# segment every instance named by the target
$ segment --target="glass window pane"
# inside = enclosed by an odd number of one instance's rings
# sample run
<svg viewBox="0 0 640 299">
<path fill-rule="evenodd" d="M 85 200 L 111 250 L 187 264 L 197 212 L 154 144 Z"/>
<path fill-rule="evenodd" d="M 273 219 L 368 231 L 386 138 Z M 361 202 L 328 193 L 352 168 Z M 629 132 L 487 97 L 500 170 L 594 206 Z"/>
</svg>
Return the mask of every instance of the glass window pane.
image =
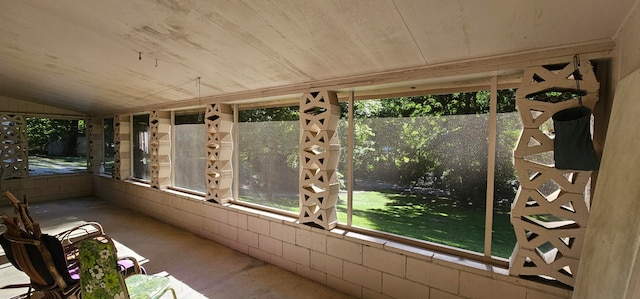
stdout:
<svg viewBox="0 0 640 299">
<path fill-rule="evenodd" d="M 150 147 L 149 143 L 150 137 L 149 114 L 144 114 L 142 115 L 134 115 L 132 127 L 133 127 L 132 143 L 133 161 L 133 177 L 144 180 L 150 180 L 151 176 L 150 171 Z"/>
<path fill-rule="evenodd" d="M 244 110 L 239 112 L 239 139 L 238 143 L 239 155 L 239 193 L 238 200 L 244 201 L 298 213 L 299 209 L 299 169 L 299 141 L 300 137 L 299 126 L 299 107 L 290 107 Z"/>
<path fill-rule="evenodd" d="M 204 122 L 204 110 L 200 113 L 180 114 L 176 113 L 174 123 L 174 140 L 175 148 L 173 164 L 174 172 L 174 186 L 191 190 L 202 192 L 206 192 L 206 180 L 205 176 L 206 166 L 206 152 L 205 147 L 206 137 L 205 133 L 206 129 Z"/>
<path fill-rule="evenodd" d="M 360 101 L 355 102 L 355 123 L 353 225 L 479 252 L 483 252 L 486 192 L 489 92 L 480 92 Z M 338 217 L 343 222 L 345 214 Z"/>
<path fill-rule="evenodd" d="M 83 172 L 87 172 L 87 146 L 84 120 L 72 119 L 60 119 L 37 117 L 27 118 L 29 172 L 29 176 Z"/>
<path fill-rule="evenodd" d="M 104 173 L 111 174 L 112 172 L 114 161 L 114 152 L 115 148 L 114 141 L 114 118 L 105 118 L 103 121 L 103 128 L 104 146 L 103 151 L 104 155 L 103 160 Z"/>
<path fill-rule="evenodd" d="M 522 128 L 519 115 L 515 106 L 515 90 L 498 90 L 498 96 L 496 158 L 495 172 L 494 177 L 494 201 L 493 218 L 492 255 L 504 258 L 508 258 L 511 254 L 516 244 L 516 239 L 513 228 L 510 221 L 510 215 L 511 205 L 515 198 L 519 183 L 513 162 L 513 151 L 517 144 Z"/>
<path fill-rule="evenodd" d="M 341 109 L 341 113 L 338 125 L 338 136 L 341 148 L 340 156 L 337 168 L 337 177 L 340 184 L 339 198 L 336 206 L 338 221 L 345 224 L 348 222 L 347 215 L 347 206 L 348 196 L 347 189 L 349 184 L 347 175 L 348 167 L 348 114 L 349 104 L 344 102 L 340 102 Z"/>
</svg>

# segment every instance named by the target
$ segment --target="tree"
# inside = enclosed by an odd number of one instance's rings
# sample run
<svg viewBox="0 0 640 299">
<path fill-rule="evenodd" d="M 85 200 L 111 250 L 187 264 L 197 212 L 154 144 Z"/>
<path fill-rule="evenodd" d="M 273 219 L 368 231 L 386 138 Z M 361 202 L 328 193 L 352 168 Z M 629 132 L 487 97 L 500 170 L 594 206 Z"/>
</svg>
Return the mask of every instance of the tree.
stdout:
<svg viewBox="0 0 640 299">
<path fill-rule="evenodd" d="M 427 186 L 447 191 L 459 198 L 473 202 L 478 206 L 483 206 L 486 191 L 487 141 L 488 115 L 490 94 L 486 91 L 397 98 L 355 102 L 355 134 L 354 167 L 357 177 L 374 179 L 405 187 L 414 187 Z M 514 171 L 510 158 L 506 163 L 500 159 L 496 168 L 496 190 L 502 196 L 514 192 Z M 498 151 L 502 154 L 512 151 L 519 129 L 499 133 Z M 498 109 L 499 113 L 515 111 L 514 90 L 499 91 L 498 98 Z"/>
<path fill-rule="evenodd" d="M 355 177 L 368 180 L 372 183 L 383 182 L 393 184 L 400 188 L 427 187 L 441 190 L 460 200 L 464 200 L 479 208 L 484 206 L 486 192 L 488 115 L 490 104 L 490 93 L 486 91 L 355 101 L 354 103 L 354 151 L 353 156 Z M 241 181 L 264 191 L 267 198 L 271 199 L 274 183 L 281 188 L 297 188 L 297 184 L 289 184 L 297 180 L 299 131 L 299 107 L 282 107 L 278 108 L 245 110 L 240 112 L 238 120 L 246 125 L 241 131 L 240 138 L 242 173 Z M 511 156 L 520 131 L 515 106 L 515 90 L 500 90 L 498 94 L 498 118 L 497 153 L 500 158 L 496 160 L 495 183 L 496 199 L 514 198 L 517 183 Z M 343 147 L 347 145 L 346 122 L 342 121 L 338 129 L 340 140 Z M 341 119 L 347 119 L 347 103 L 341 103 Z M 342 154 L 341 161 L 346 163 L 346 155 Z"/>
<path fill-rule="evenodd" d="M 240 165 L 244 168 L 241 172 L 240 183 L 252 186 L 251 190 L 261 190 L 266 200 L 272 200 L 274 196 L 274 190 L 288 190 L 297 191 L 297 184 L 291 184 L 292 181 L 297 181 L 299 132 L 299 107 L 286 107 L 245 110 L 239 112 L 239 122 L 241 126 L 239 143 L 240 149 Z"/>
<path fill-rule="evenodd" d="M 64 156 L 77 156 L 77 145 L 78 137 L 85 135 L 85 125 L 84 120 L 72 119 L 59 119 L 36 117 L 31 117 L 27 119 L 27 130 L 29 142 L 29 150 L 30 154 L 49 155 L 49 147 L 53 142 L 58 142 L 63 146 L 61 154 Z"/>
</svg>

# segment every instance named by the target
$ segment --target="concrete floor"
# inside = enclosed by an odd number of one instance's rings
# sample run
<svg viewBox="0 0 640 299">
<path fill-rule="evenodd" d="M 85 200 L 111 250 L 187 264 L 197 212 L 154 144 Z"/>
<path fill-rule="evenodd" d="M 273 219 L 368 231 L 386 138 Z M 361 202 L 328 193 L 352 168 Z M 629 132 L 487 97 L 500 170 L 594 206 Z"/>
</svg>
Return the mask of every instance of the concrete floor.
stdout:
<svg viewBox="0 0 640 299">
<path fill-rule="evenodd" d="M 171 277 L 179 298 L 354 298 L 340 292 L 277 267 L 240 253 L 211 241 L 145 216 L 138 215 L 128 210 L 110 206 L 107 202 L 94 198 L 81 198 L 30 205 L 30 210 L 35 221 L 40 222 L 45 232 L 58 232 L 81 221 L 96 221 L 103 225 L 105 232 L 117 242 L 119 255 L 132 255 L 143 261 L 143 265 L 150 274 L 165 272 Z M 11 284 L 28 282 L 28 278 L 8 263 L 4 253 L 0 253 L 0 287 Z M 0 290 L 0 298 L 11 298 L 26 292 L 26 289 Z M 12 211 L 5 206 L 1 209 L 12 215 Z M 169 294 L 162 298 L 170 298 Z"/>
</svg>

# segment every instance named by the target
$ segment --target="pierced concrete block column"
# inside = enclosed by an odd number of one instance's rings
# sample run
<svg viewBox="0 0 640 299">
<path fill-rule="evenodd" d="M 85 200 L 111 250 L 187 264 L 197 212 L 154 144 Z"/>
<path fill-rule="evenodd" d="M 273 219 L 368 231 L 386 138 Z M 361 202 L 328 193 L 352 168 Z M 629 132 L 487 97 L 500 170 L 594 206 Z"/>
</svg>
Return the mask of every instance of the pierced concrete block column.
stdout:
<svg viewBox="0 0 640 299">
<path fill-rule="evenodd" d="M 150 113 L 150 140 L 151 160 L 150 164 L 151 176 L 151 187 L 159 189 L 167 188 L 171 183 L 170 177 L 171 165 L 170 155 L 171 151 L 171 140 L 170 136 L 171 128 L 171 113 L 168 111 L 155 111 L 155 110 Z"/>
<path fill-rule="evenodd" d="M 300 124 L 301 130 L 300 153 L 301 174 L 300 181 L 300 201 L 301 209 L 299 218 L 301 223 L 320 227 L 327 230 L 335 227 L 337 223 L 336 204 L 338 200 L 339 184 L 337 177 L 337 167 L 340 154 L 340 145 L 338 139 L 337 128 L 340 115 L 340 109 L 336 93 L 331 91 L 323 91 L 311 93 L 305 93 L 302 97 L 300 105 Z"/>
<path fill-rule="evenodd" d="M 232 185 L 233 175 L 232 162 L 233 144 L 232 140 L 233 112 L 230 105 L 222 104 L 211 104 L 207 106 L 205 116 L 206 133 L 207 137 L 206 144 L 207 164 L 206 166 L 207 200 L 222 204 L 232 200 Z"/>
<path fill-rule="evenodd" d="M 575 67 L 573 63 L 562 65 L 529 67 L 525 71 L 521 85 L 517 92 L 516 104 L 524 127 L 514 153 L 514 163 L 521 184 L 512 207 L 512 216 L 511 220 L 517 240 L 517 245 L 510 259 L 510 275 L 535 276 L 554 279 L 569 286 L 574 285 L 589 215 L 589 193 L 586 189 L 591 177 L 592 171 L 557 170 L 552 159 L 554 147 L 553 131 L 551 117 L 557 112 L 565 109 L 579 106 L 577 92 L 582 94 L 583 105 L 593 110 L 598 98 L 599 84 L 596 79 L 589 61 L 580 61 L 579 73 L 583 76 L 579 83 L 579 91 L 574 76 Z"/>
<path fill-rule="evenodd" d="M 29 177 L 28 168 L 28 154 L 27 156 L 28 141 L 25 118 L 21 115 L 1 114 L 0 119 L 0 179 L 25 178 Z"/>
<path fill-rule="evenodd" d="M 104 154 L 104 148 L 103 129 L 102 118 L 92 118 L 87 121 L 86 132 L 86 136 L 88 136 L 87 163 L 87 167 L 89 172 L 94 173 L 99 173 L 100 166 L 101 166 Z"/>
<path fill-rule="evenodd" d="M 131 173 L 131 130 L 130 115 L 116 115 L 114 118 L 114 165 L 112 171 L 113 178 L 123 180 L 128 179 Z"/>
</svg>

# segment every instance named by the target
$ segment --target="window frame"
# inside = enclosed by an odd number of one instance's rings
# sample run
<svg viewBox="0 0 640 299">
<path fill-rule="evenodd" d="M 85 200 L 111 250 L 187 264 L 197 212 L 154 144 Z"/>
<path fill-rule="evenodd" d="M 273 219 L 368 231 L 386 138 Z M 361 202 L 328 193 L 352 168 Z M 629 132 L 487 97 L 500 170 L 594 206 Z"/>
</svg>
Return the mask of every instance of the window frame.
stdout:
<svg viewBox="0 0 640 299">
<path fill-rule="evenodd" d="M 233 144 L 232 163 L 233 170 L 232 193 L 232 203 L 243 206 L 284 216 L 299 218 L 300 211 L 294 212 L 276 208 L 270 206 L 262 205 L 246 201 L 239 200 L 239 164 L 240 166 L 239 155 L 241 146 L 239 144 L 239 112 L 242 110 L 263 109 L 270 108 L 279 108 L 284 107 L 299 106 L 299 102 L 291 103 L 278 105 L 262 106 L 255 107 L 254 105 L 241 106 L 237 104 L 233 104 L 233 116 L 232 139 Z M 299 139 L 298 141 L 298 147 L 299 145 Z"/>
<path fill-rule="evenodd" d="M 178 186 L 176 186 L 175 179 L 177 174 L 176 173 L 177 168 L 175 164 L 176 158 L 176 145 L 175 138 L 176 134 L 175 132 L 176 124 L 175 119 L 177 112 L 188 114 L 199 112 L 201 112 L 204 118 L 205 111 L 205 107 L 200 107 L 196 109 L 182 109 L 172 110 L 171 113 L 171 162 L 172 160 L 170 173 L 171 185 L 167 188 L 177 191 L 193 195 L 200 196 L 204 198 L 206 195 L 206 191 L 202 191 L 194 190 Z M 202 175 L 206 184 L 205 172 L 203 172 Z M 205 148 L 202 148 L 203 152 L 205 151 Z M 206 138 L 203 134 L 202 138 Z M 204 127 L 207 125 L 203 123 Z"/>
<path fill-rule="evenodd" d="M 484 242 L 485 240 L 484 252 L 476 252 L 446 245 L 389 233 L 377 230 L 353 226 L 351 218 L 353 213 L 353 169 L 354 113 L 353 109 L 356 98 L 354 91 L 350 91 L 347 100 L 343 98 L 339 101 L 348 103 L 347 145 L 342 145 L 346 150 L 347 171 L 345 175 L 347 196 L 347 223 L 338 222 L 337 229 L 358 233 L 420 248 L 431 251 L 439 252 L 473 260 L 508 269 L 509 264 L 508 259 L 491 255 L 493 220 L 493 189 L 487 184 L 485 215 L 484 219 L 485 227 Z M 233 169 L 232 204 L 284 216 L 299 218 L 299 213 L 292 212 L 249 202 L 238 200 L 239 150 L 238 142 L 239 130 L 238 115 L 240 110 L 254 109 L 287 106 L 296 106 L 295 102 L 284 103 L 266 106 L 251 104 L 230 104 L 233 109 L 233 116 L 232 139 L 234 144 L 232 161 Z M 462 92 L 490 91 L 490 110 L 488 114 L 489 121 L 488 128 L 488 152 L 487 181 L 492 183 L 495 178 L 496 149 L 497 135 L 496 118 L 497 114 L 498 76 L 492 76 L 489 84 L 483 84 L 469 88 L 454 88 L 444 91 L 438 90 L 437 94 Z M 206 193 L 175 186 L 175 168 L 172 163 L 171 172 L 172 181 L 170 189 L 202 197 L 206 197 Z M 180 110 L 172 110 L 171 122 L 172 128 L 171 134 L 175 136 L 175 112 Z M 389 95 L 395 97 L 419 95 L 414 92 Z M 176 145 L 172 136 L 172 159 L 174 159 Z M 517 87 L 512 84 L 502 85 L 500 89 Z M 420 95 L 431 94 L 436 94 L 435 92 L 427 90 L 421 92 Z M 356 100 L 366 99 L 363 97 Z"/>
<path fill-rule="evenodd" d="M 146 115 L 149 123 L 149 131 L 147 143 L 150 143 L 150 123 L 149 118 L 151 114 L 150 112 L 142 112 L 144 113 L 130 114 L 129 117 L 130 125 L 129 129 L 130 137 L 130 147 L 129 149 L 130 153 L 130 157 L 129 161 L 130 165 L 130 174 L 128 179 L 131 180 L 146 184 L 151 184 L 151 178 L 148 180 L 141 178 L 135 177 L 135 171 L 134 166 L 135 168 L 134 157 L 134 148 L 135 144 L 133 139 L 136 138 L 134 134 L 134 116 Z M 149 171 L 150 174 L 150 168 Z"/>
<path fill-rule="evenodd" d="M 100 164 L 99 169 L 103 169 L 103 172 L 99 172 L 99 174 L 109 175 L 113 176 L 113 166 L 111 167 L 111 171 L 107 172 L 105 167 L 106 163 L 106 152 L 105 150 L 107 146 L 105 130 L 106 128 L 106 121 L 110 119 L 111 120 L 112 138 L 111 142 L 114 143 L 115 139 L 115 130 L 114 125 L 115 117 L 102 117 L 102 124 L 101 128 L 102 142 L 103 147 L 102 152 L 102 158 Z M 113 159 L 115 164 L 115 157 L 112 157 L 112 158 Z M 114 150 L 114 156 L 115 154 L 115 148 Z"/>
<path fill-rule="evenodd" d="M 348 104 L 347 135 L 347 173 L 345 174 L 347 190 L 347 223 L 339 222 L 336 227 L 340 229 L 368 235 L 423 248 L 476 260 L 501 267 L 508 268 L 508 259 L 491 255 L 493 235 L 493 217 L 494 189 L 497 137 L 497 112 L 498 76 L 492 76 L 489 85 L 482 85 L 472 89 L 451 90 L 450 93 L 459 92 L 471 92 L 488 90 L 490 94 L 490 104 L 488 130 L 487 184 L 486 189 L 484 223 L 485 227 L 484 240 L 484 253 L 476 252 L 446 245 L 412 238 L 372 229 L 354 226 L 352 222 L 353 208 L 353 187 L 354 177 L 353 172 L 354 130 L 354 104 L 356 100 L 355 94 L 352 90 L 346 100 Z M 407 96 L 401 94 L 393 96 Z M 423 94 L 429 94 L 426 90 Z"/>
<path fill-rule="evenodd" d="M 90 121 L 89 117 L 78 115 L 68 115 L 42 114 L 26 113 L 21 115 L 24 118 L 25 134 L 27 146 L 26 152 L 27 160 L 27 167 L 30 168 L 31 164 L 31 160 L 28 158 L 30 154 L 30 150 L 29 141 L 30 140 L 27 127 L 28 127 L 28 118 L 40 118 L 64 120 L 74 120 L 83 121 L 85 126 L 84 132 L 84 136 L 86 141 L 84 146 L 86 154 L 84 155 L 85 163 L 85 170 L 83 171 L 72 172 L 54 173 L 47 174 L 35 175 L 28 174 L 28 177 L 40 177 L 58 175 L 66 175 L 81 174 L 90 173 L 89 164 L 89 143 L 91 136 L 88 135 L 88 125 Z M 11 113 L 14 114 L 20 114 L 18 113 Z"/>
</svg>

